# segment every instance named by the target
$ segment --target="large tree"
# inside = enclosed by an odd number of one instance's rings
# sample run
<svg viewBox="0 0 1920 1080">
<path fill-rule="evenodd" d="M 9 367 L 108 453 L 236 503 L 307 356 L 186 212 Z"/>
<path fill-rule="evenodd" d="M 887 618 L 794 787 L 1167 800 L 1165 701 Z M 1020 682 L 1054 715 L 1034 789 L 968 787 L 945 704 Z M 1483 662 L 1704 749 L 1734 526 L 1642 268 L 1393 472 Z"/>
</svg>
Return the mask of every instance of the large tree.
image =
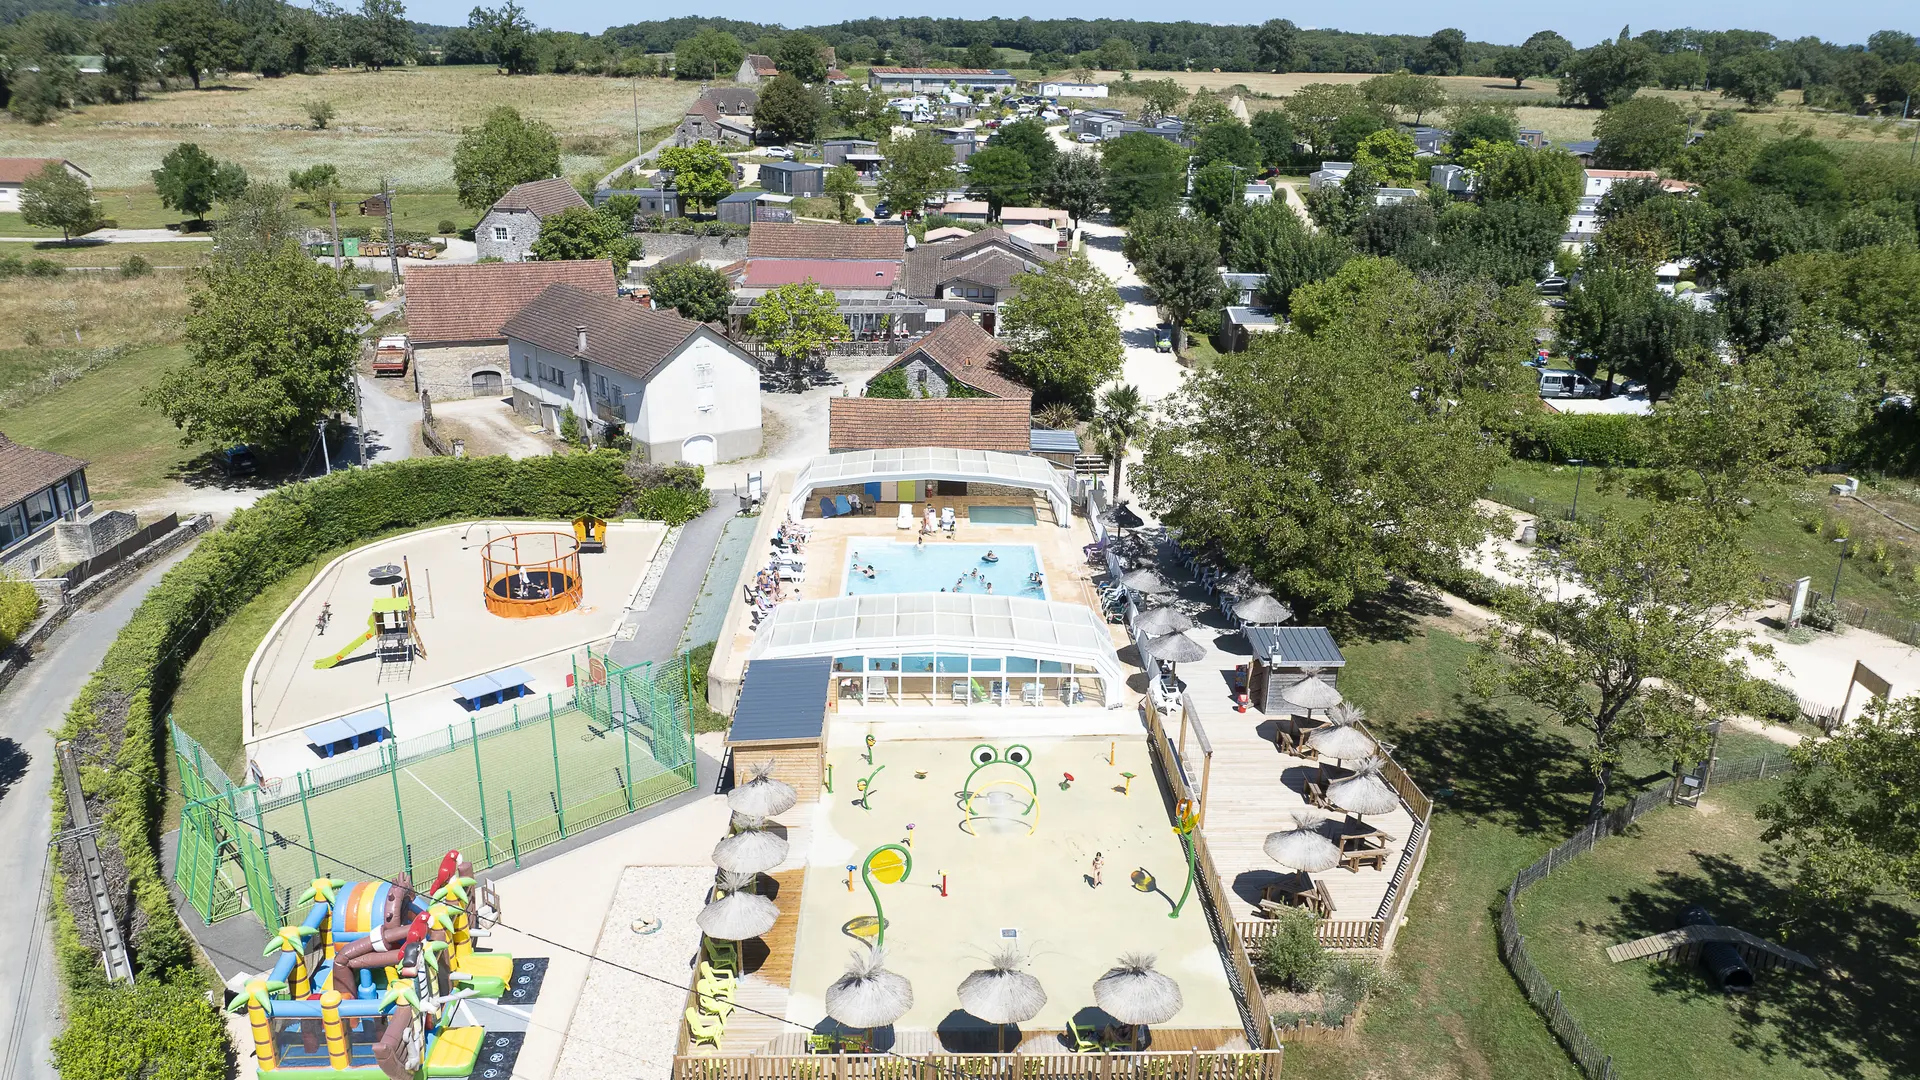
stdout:
<svg viewBox="0 0 1920 1080">
<path fill-rule="evenodd" d="M 1177 356 L 1181 351 L 1185 323 L 1198 313 L 1220 305 L 1223 289 L 1218 272 L 1219 234 L 1211 222 L 1167 209 L 1134 216 L 1123 249 L 1172 325 L 1172 348 Z"/>
<path fill-rule="evenodd" d="M 876 192 L 897 213 L 910 218 L 920 216 L 929 200 L 945 194 L 950 189 L 953 173 L 953 152 L 939 132 L 929 129 L 920 129 L 905 137 L 894 137 L 883 144 L 882 151 L 885 157 Z"/>
<path fill-rule="evenodd" d="M 288 189 L 276 183 L 263 181 L 248 184 L 244 190 L 229 197 L 222 204 L 221 219 L 215 231 L 214 246 L 216 258 L 239 264 L 273 256 L 286 244 L 295 240 L 306 223 L 290 204 Z"/>
<path fill-rule="evenodd" d="M 899 115 L 888 103 L 887 96 L 863 84 L 855 84 L 833 90 L 831 96 L 831 109 L 834 116 L 859 137 L 877 142 L 887 137 Z"/>
<path fill-rule="evenodd" d="M 1245 182 L 1239 168 L 1226 161 L 1216 161 L 1197 170 L 1193 177 L 1189 199 L 1190 206 L 1206 217 L 1217 222 L 1230 213 L 1235 212 L 1244 205 Z"/>
<path fill-rule="evenodd" d="M 1139 389 L 1131 384 L 1117 383 L 1100 392 L 1097 408 L 1088 425 L 1089 434 L 1093 444 L 1110 459 L 1112 471 L 1111 500 L 1121 499 L 1126 457 L 1136 442 L 1147 430 L 1148 410 Z"/>
<path fill-rule="evenodd" d="M 1636 97 L 1607 108 L 1596 121 L 1594 131 L 1598 144 L 1595 153 L 1595 164 L 1614 169 L 1667 169 L 1677 162 L 1686 143 L 1688 124 L 1685 112 L 1671 100 L 1654 97 Z"/>
<path fill-rule="evenodd" d="M 823 96 L 817 88 L 804 83 L 796 76 L 783 72 L 761 89 L 754 112 L 754 123 L 758 130 L 775 139 L 783 141 L 812 141 L 827 110 Z"/>
<path fill-rule="evenodd" d="M 1643 515 L 1605 515 L 1597 526 L 1566 526 L 1556 548 L 1544 548 L 1522 571 L 1522 585 L 1499 592 L 1494 606 L 1500 618 L 1483 633 L 1483 661 L 1474 671 L 1482 692 L 1511 692 L 1538 705 L 1591 739 L 1584 752 L 1592 778 L 1591 817 L 1603 815 L 1613 775 L 1628 747 L 1644 744 L 1668 760 L 1690 765 L 1706 751 L 1706 726 L 1719 710 L 1742 707 L 1748 678 L 1737 654 L 1767 655 L 1770 651 L 1730 625 L 1733 619 L 1760 599 L 1758 580 L 1736 531 L 1720 519 L 1683 504 L 1654 504 Z"/>
<path fill-rule="evenodd" d="M 747 329 L 764 343 L 787 368 L 791 377 L 798 382 L 812 356 L 847 338 L 847 325 L 832 294 L 807 281 L 775 287 L 755 301 L 746 319 Z"/>
<path fill-rule="evenodd" d="M 1593 375 L 1604 369 L 1609 378 L 1618 373 L 1644 381 L 1652 398 L 1666 397 L 1687 370 L 1710 362 L 1720 335 L 1718 316 L 1658 291 L 1649 270 L 1633 268 L 1603 268 L 1588 272 L 1569 294 L 1556 328 L 1557 345 L 1582 372 Z"/>
<path fill-rule="evenodd" d="M 1278 167 L 1290 164 L 1296 159 L 1298 153 L 1293 123 L 1284 111 L 1276 108 L 1254 114 L 1249 128 L 1260 149 L 1260 164 L 1270 167 Z"/>
<path fill-rule="evenodd" d="M 1035 182 L 1035 178 L 1025 156 L 1015 150 L 990 147 L 972 155 L 968 160 L 967 191 L 970 196 L 988 202 L 988 220 L 997 221 L 1003 207 L 1010 204 L 1019 205 L 1030 201 Z"/>
<path fill-rule="evenodd" d="M 235 163 L 216 161 L 195 143 L 180 143 L 163 158 L 161 167 L 150 174 L 164 206 L 187 213 L 193 221 L 202 221 L 215 202 L 231 198 L 245 189 L 249 180 L 243 169 Z"/>
<path fill-rule="evenodd" d="M 1480 195 L 1487 200 L 1523 200 L 1549 207 L 1564 217 L 1573 213 L 1584 191 L 1585 179 L 1579 160 L 1560 148 L 1530 149 L 1509 143 L 1484 156 L 1478 166 Z"/>
<path fill-rule="evenodd" d="M 716 322 L 725 318 L 731 299 L 731 283 L 719 269 L 697 262 L 657 265 L 646 272 L 645 280 L 654 306 L 658 308 L 671 308 L 684 317 L 703 322 Z"/>
<path fill-rule="evenodd" d="M 677 77 L 691 79 L 714 79 L 730 75 L 738 69 L 746 54 L 745 49 L 733 34 L 708 26 L 674 46 L 674 70 Z"/>
<path fill-rule="evenodd" d="M 837 215 L 842 223 L 853 223 L 856 218 L 855 197 L 861 188 L 857 172 L 852 166 L 843 163 L 826 171 L 823 183 L 823 191 L 826 196 L 835 200 Z"/>
<path fill-rule="evenodd" d="M 1254 38 L 1258 59 L 1265 69 L 1278 72 L 1289 71 L 1298 45 L 1299 29 L 1290 19 L 1277 18 L 1267 20 L 1254 31 Z"/>
<path fill-rule="evenodd" d="M 1418 148 L 1411 136 L 1397 130 L 1381 130 L 1368 135 L 1358 144 L 1354 158 L 1354 165 L 1367 167 L 1381 183 L 1391 186 L 1405 186 L 1411 184 L 1421 175 Z"/>
<path fill-rule="evenodd" d="M 414 57 L 414 34 L 407 21 L 405 5 L 399 0 L 362 0 L 355 25 L 351 52 L 361 66 L 374 70 L 401 65 Z"/>
<path fill-rule="evenodd" d="M 517 184 L 555 177 L 560 171 L 559 142 L 552 128 L 540 121 L 526 119 L 511 106 L 495 107 L 479 127 L 465 129 L 454 153 L 454 177 L 460 203 L 468 208 L 483 212 Z"/>
<path fill-rule="evenodd" d="M 733 193 L 733 163 L 712 142 L 702 139 L 691 146 L 663 148 L 655 161 L 663 173 L 671 174 L 671 185 L 687 202 L 696 208 L 704 207 L 710 209 L 720 200 Z"/>
<path fill-rule="evenodd" d="M 1796 768 L 1787 773 L 1779 793 L 1758 811 L 1769 825 L 1762 838 L 1783 846 L 1792 859 L 1798 883 L 1823 902 L 1852 906 L 1877 895 L 1896 894 L 1911 903 L 1920 898 L 1920 781 L 1920 698 L 1909 695 L 1886 705 L 1877 703 L 1826 738 L 1807 738 L 1791 753 Z"/>
<path fill-rule="evenodd" d="M 783 36 L 773 55 L 777 69 L 783 75 L 791 75 L 803 83 L 814 84 L 824 82 L 827 76 L 826 43 L 814 35 L 802 32 L 792 32 Z"/>
<path fill-rule="evenodd" d="M 218 0 L 159 0 L 152 9 L 152 36 L 163 51 L 165 67 L 170 73 L 187 77 L 197 90 L 200 86 L 204 71 L 226 65 L 237 58 L 241 28 L 229 17 Z"/>
<path fill-rule="evenodd" d="M 1502 77 L 1514 79 L 1516 89 L 1523 88 L 1525 79 L 1535 75 L 1552 75 L 1561 71 L 1576 53 L 1573 47 L 1559 32 L 1544 30 L 1531 35 L 1521 46 L 1504 50 L 1495 58 L 1494 73 Z"/>
<path fill-rule="evenodd" d="M 537 68 L 538 50 L 535 28 L 521 7 L 512 0 L 504 0 L 499 8 L 491 9 L 476 6 L 469 12 L 468 27 L 477 37 L 487 56 L 499 70 L 509 75 L 531 73 Z"/>
<path fill-rule="evenodd" d="M 1230 116 L 1204 127 L 1195 143 L 1194 156 L 1201 165 L 1222 161 L 1248 169 L 1257 168 L 1261 163 L 1263 152 L 1262 144 L 1248 124 Z"/>
<path fill-rule="evenodd" d="M 1567 65 L 1558 87 L 1560 97 L 1570 103 L 1583 103 L 1595 108 L 1604 108 L 1632 97 L 1637 89 L 1655 80 L 1654 56 L 1648 46 L 1631 38 L 1628 28 L 1623 27 L 1617 39 L 1604 41 L 1577 54 Z"/>
<path fill-rule="evenodd" d="M 1437 78 L 1400 72 L 1375 77 L 1361 83 L 1360 88 L 1366 99 L 1397 116 L 1410 113 L 1416 125 L 1423 120 L 1425 113 L 1439 109 L 1448 101 L 1445 89 Z"/>
<path fill-rule="evenodd" d="M 99 228 L 102 217 L 88 185 L 70 172 L 62 162 L 49 162 L 24 182 L 20 196 L 20 211 L 23 221 L 30 226 L 60 229 L 66 242 Z"/>
<path fill-rule="evenodd" d="M 1068 212 L 1077 228 L 1083 218 L 1095 212 L 1104 202 L 1106 187 L 1105 169 L 1097 155 L 1085 152 L 1066 152 L 1057 157 L 1047 181 L 1046 193 L 1049 204 Z"/>
<path fill-rule="evenodd" d="M 170 370 L 145 395 L 145 401 L 182 429 L 184 442 L 214 446 L 247 443 L 279 451 L 296 447 L 311 438 L 318 421 L 353 404 L 353 374 L 361 345 L 355 329 L 365 313 L 341 276 L 314 261 L 289 240 L 270 253 L 244 261 L 219 259 L 202 270 L 185 328 L 191 360 Z"/>
<path fill-rule="evenodd" d="M 1118 321 L 1121 302 L 1112 282 L 1083 255 L 1075 254 L 1056 261 L 1035 272 L 1015 277 L 1016 293 L 1003 304 L 1000 332 L 1009 345 L 1008 363 L 1019 379 L 1034 390 L 1039 403 L 1066 402 L 1085 415 L 1091 406 L 1095 388 L 1120 373 L 1124 355 Z"/>
<path fill-rule="evenodd" d="M 1044 125 L 1036 119 L 1028 118 L 1006 124 L 997 130 L 988 144 L 988 149 L 1003 149 L 1016 152 L 1026 159 L 1031 176 L 1036 185 L 1043 184 L 1052 173 L 1055 164 L 1061 153 L 1060 148 Z"/>
<path fill-rule="evenodd" d="M 642 243 L 628 235 L 627 221 L 615 213 L 583 207 L 573 207 L 544 219 L 531 249 L 533 258 L 545 261 L 609 259 L 618 278 L 625 278 L 631 261 L 642 256 Z"/>
<path fill-rule="evenodd" d="M 1737 99 L 1756 109 L 1771 104 L 1788 82 L 1789 74 L 1781 57 L 1770 51 L 1756 50 L 1730 59 L 1722 64 L 1719 74 L 1720 91 L 1724 97 Z"/>
<path fill-rule="evenodd" d="M 1310 230 L 1292 208 L 1278 201 L 1254 205 L 1236 220 L 1227 253 L 1227 264 L 1234 272 L 1266 274 L 1266 281 L 1259 298 L 1282 314 L 1288 314 L 1295 289 L 1331 277 L 1353 253 L 1349 245 L 1329 233 Z"/>
<path fill-rule="evenodd" d="M 1116 221 L 1124 224 L 1139 212 L 1172 207 L 1186 191 L 1187 151 L 1176 143 L 1144 132 L 1136 132 L 1102 143 L 1102 156 L 1107 176 L 1105 201 Z"/>
</svg>

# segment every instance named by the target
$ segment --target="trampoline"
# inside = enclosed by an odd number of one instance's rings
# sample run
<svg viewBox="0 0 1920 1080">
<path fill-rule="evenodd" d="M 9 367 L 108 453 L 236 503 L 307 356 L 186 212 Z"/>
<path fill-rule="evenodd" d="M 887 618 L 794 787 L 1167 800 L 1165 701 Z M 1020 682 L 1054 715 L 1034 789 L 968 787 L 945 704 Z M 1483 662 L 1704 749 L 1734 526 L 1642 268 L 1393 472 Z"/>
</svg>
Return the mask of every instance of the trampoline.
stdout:
<svg viewBox="0 0 1920 1080">
<path fill-rule="evenodd" d="M 483 593 L 488 611 L 505 618 L 528 618 L 559 614 L 579 607 L 583 591 L 580 563 L 580 544 L 574 535 L 557 532 L 530 532 L 509 534 L 489 541 L 482 549 Z"/>
</svg>

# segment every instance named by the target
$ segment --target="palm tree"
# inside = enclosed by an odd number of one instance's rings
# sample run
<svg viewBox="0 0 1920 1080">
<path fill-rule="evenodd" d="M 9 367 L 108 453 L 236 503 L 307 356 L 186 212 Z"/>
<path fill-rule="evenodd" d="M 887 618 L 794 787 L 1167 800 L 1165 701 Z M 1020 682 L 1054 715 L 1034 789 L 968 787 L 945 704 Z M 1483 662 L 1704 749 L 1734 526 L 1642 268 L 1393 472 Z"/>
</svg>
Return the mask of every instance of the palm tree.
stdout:
<svg viewBox="0 0 1920 1080">
<path fill-rule="evenodd" d="M 1132 385 L 1122 383 L 1108 388 L 1100 395 L 1095 413 L 1089 424 L 1089 433 L 1094 443 L 1111 458 L 1113 470 L 1112 498 L 1115 503 L 1119 500 L 1126 456 L 1132 443 L 1144 433 L 1147 420 L 1146 406 L 1138 389 Z"/>
</svg>

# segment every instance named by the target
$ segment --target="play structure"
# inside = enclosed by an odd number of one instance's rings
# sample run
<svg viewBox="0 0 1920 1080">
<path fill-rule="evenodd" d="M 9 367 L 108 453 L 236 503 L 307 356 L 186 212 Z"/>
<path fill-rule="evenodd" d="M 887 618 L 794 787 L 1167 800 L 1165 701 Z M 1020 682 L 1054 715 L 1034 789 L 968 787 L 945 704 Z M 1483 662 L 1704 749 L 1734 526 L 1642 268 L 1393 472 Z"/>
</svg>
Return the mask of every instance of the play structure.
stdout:
<svg viewBox="0 0 1920 1080">
<path fill-rule="evenodd" d="M 404 875 L 392 882 L 315 879 L 301 901 L 312 903 L 303 921 L 281 928 L 268 943 L 266 955 L 278 957 L 269 971 L 250 981 L 229 1008 L 247 1013 L 260 1077 L 266 1080 L 421 1080 L 428 1077 L 467 1077 L 475 1070 L 485 1031 L 466 1016 L 461 1002 L 470 997 L 499 998 L 507 992 L 515 961 L 507 954 L 475 951 L 474 943 L 498 917 L 497 899 L 490 883 L 476 882 L 469 862 L 450 850 L 425 896 L 418 894 Z"/>
<path fill-rule="evenodd" d="M 579 607 L 583 593 L 580 557 L 583 547 L 577 535 L 581 526 L 576 522 L 576 534 L 553 532 L 512 533 L 489 541 L 482 549 L 482 577 L 485 605 L 492 614 L 507 618 L 532 618 L 562 613 Z M 604 550 L 604 522 L 600 525 L 601 546 Z"/>
<path fill-rule="evenodd" d="M 1820 965 L 1810 958 L 1739 928 L 1721 925 L 1704 906 L 1696 904 L 1683 909 L 1676 918 L 1676 929 L 1608 947 L 1605 954 L 1613 964 L 1636 959 L 1661 959 L 1687 962 L 1696 961 L 1724 994 L 1745 994 L 1753 989 L 1756 972 L 1791 967 L 1817 971 Z"/>
<path fill-rule="evenodd" d="M 1028 836 L 1037 831 L 1038 815 L 1037 783 L 1028 767 L 1033 755 L 1028 746 L 1013 744 L 1003 751 L 987 744 L 973 746 L 968 756 L 973 767 L 958 795 L 959 806 L 963 813 L 961 827 L 969 834 L 1024 832 Z"/>
<path fill-rule="evenodd" d="M 383 680 L 390 675 L 403 678 L 409 675 L 413 658 L 428 655 L 418 629 L 418 618 L 409 564 L 404 557 L 399 567 L 385 566 L 377 568 L 376 583 L 389 583 L 392 595 L 374 599 L 366 631 L 333 655 L 314 660 L 314 668 L 324 670 L 337 666 L 370 641 L 375 644 L 375 652 L 380 664 L 379 678 Z"/>
<path fill-rule="evenodd" d="M 573 524 L 574 535 L 580 552 L 584 554 L 604 553 L 606 549 L 606 537 L 607 523 L 604 519 L 592 514 L 584 514 L 574 519 Z"/>
</svg>

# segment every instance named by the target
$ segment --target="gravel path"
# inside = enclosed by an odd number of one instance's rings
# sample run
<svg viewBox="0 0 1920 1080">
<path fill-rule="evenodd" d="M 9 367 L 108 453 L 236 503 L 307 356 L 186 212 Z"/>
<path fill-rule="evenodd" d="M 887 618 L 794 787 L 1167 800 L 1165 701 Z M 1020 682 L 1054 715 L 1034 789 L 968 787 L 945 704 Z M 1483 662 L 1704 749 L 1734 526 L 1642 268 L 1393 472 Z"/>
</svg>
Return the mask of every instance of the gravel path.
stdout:
<svg viewBox="0 0 1920 1080">
<path fill-rule="evenodd" d="M 594 964 L 570 1022 L 553 1080 L 660 1080 L 670 1075 L 686 991 L 603 964 Z M 623 872 L 594 952 L 601 958 L 684 985 L 689 979 L 701 935 L 694 921 L 715 878 L 711 866 L 630 866 Z M 646 918 L 662 919 L 663 926 L 650 936 L 633 933 L 632 924 Z"/>
</svg>

